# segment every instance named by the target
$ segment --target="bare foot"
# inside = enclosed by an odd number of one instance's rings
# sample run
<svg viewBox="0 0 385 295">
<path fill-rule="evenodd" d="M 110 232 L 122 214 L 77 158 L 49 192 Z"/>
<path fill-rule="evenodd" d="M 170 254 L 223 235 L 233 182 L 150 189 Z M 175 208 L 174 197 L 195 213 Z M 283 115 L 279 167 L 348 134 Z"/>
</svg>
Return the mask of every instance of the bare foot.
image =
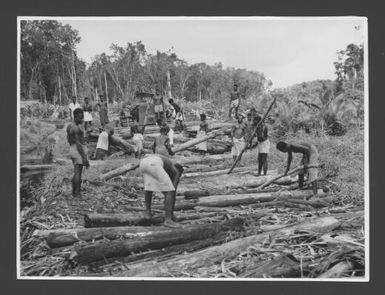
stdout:
<svg viewBox="0 0 385 295">
<path fill-rule="evenodd" d="M 146 220 L 151 220 L 152 216 L 152 214 L 150 212 L 146 211 L 145 210 L 144 217 Z"/>
<path fill-rule="evenodd" d="M 172 228 L 181 228 L 182 226 L 182 225 L 175 222 L 171 220 L 165 220 L 164 225 L 164 226 Z"/>
</svg>

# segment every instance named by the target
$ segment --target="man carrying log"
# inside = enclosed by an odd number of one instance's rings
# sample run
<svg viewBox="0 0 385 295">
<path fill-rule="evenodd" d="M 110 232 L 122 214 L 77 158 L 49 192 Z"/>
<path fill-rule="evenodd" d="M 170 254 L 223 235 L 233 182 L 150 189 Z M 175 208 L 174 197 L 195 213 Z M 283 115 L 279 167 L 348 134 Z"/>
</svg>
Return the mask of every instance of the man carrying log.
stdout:
<svg viewBox="0 0 385 295">
<path fill-rule="evenodd" d="M 89 166 L 89 162 L 87 154 L 87 150 L 85 138 L 85 132 L 82 126 L 84 118 L 84 114 L 82 109 L 78 108 L 73 111 L 74 120 L 75 121 L 68 125 L 67 130 L 67 139 L 70 146 L 70 156 L 74 165 L 74 175 L 72 179 L 72 193 L 73 197 L 81 198 L 81 178 L 83 167 L 84 165 L 88 170 Z"/>
<path fill-rule="evenodd" d="M 297 142 L 287 143 L 282 141 L 277 143 L 276 147 L 279 151 L 288 153 L 287 167 L 285 172 L 285 176 L 290 169 L 290 167 L 292 160 L 292 153 L 301 153 L 302 155 L 301 165 L 304 165 L 304 169 L 300 170 L 298 182 L 301 189 L 303 186 L 305 172 L 308 176 L 308 183 L 312 184 L 313 194 L 315 197 L 317 194 L 317 184 L 318 172 L 317 168 L 308 168 L 308 166 L 312 165 L 318 165 L 318 152 L 317 148 L 313 145 L 305 142 Z"/>
<path fill-rule="evenodd" d="M 233 157 L 234 162 L 235 161 L 241 152 L 245 145 L 245 139 L 244 141 L 245 131 L 245 125 L 243 122 L 243 117 L 244 116 L 240 115 L 236 124 L 232 127 L 231 132 L 232 148 L 231 153 Z"/>
<path fill-rule="evenodd" d="M 181 226 L 174 222 L 174 214 L 173 214 L 176 198 L 176 190 L 181 176 L 183 172 L 183 167 L 178 164 L 173 164 L 170 159 L 164 156 L 154 154 L 156 155 L 146 155 L 141 161 L 139 167 L 140 171 L 143 175 L 145 196 L 145 205 L 146 207 L 145 218 L 150 220 L 152 216 L 151 213 L 151 205 L 153 192 L 161 192 L 165 197 L 164 206 L 165 204 L 165 218 L 164 225 L 171 227 L 179 227 Z"/>
</svg>

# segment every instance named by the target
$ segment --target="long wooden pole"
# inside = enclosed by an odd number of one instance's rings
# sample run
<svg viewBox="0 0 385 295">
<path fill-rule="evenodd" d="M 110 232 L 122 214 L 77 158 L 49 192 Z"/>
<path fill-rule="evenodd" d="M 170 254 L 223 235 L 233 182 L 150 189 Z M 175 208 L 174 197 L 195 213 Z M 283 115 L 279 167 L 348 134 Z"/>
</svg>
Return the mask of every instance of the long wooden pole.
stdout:
<svg viewBox="0 0 385 295">
<path fill-rule="evenodd" d="M 261 123 L 263 123 L 267 116 L 271 110 L 273 106 L 276 101 L 276 97 L 274 97 L 274 99 L 265 113 L 262 119 L 259 121 L 254 130 L 251 137 L 248 140 L 246 144 L 234 162 L 228 173 L 229 174 L 231 173 L 237 164 L 240 160 L 243 154 L 246 150 L 253 139 L 256 135 L 257 129 Z"/>
</svg>

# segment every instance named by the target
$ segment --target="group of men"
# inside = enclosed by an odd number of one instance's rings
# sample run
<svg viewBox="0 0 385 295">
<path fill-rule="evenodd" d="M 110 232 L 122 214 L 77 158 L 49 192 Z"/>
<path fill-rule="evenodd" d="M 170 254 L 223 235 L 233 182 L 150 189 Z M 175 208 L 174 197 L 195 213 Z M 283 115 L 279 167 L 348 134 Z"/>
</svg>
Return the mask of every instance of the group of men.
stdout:
<svg viewBox="0 0 385 295">
<path fill-rule="evenodd" d="M 151 220 L 151 207 L 153 192 L 161 192 L 165 198 L 165 225 L 171 227 L 178 227 L 173 213 L 175 205 L 177 187 L 183 172 L 183 167 L 179 164 L 172 162 L 170 158 L 173 154 L 172 143 L 168 135 L 170 131 L 169 126 L 159 118 L 160 135 L 154 139 L 153 154 L 148 154 L 141 158 L 139 168 L 143 176 L 145 201 L 145 218 Z M 247 113 L 247 119 L 244 123 L 244 114 L 238 114 L 239 101 L 239 96 L 231 96 L 231 101 L 238 100 L 230 105 L 229 115 L 231 116 L 231 107 L 235 108 L 237 122 L 231 130 L 231 138 L 233 145 L 231 153 L 235 161 L 245 149 L 255 149 L 258 155 L 258 175 L 267 174 L 268 167 L 267 158 L 270 148 L 270 142 L 268 136 L 268 128 L 254 108 Z M 74 175 L 72 181 L 72 192 L 74 197 L 80 197 L 82 167 L 89 167 L 83 122 L 85 121 L 85 115 L 90 109 L 86 107 L 73 109 L 73 122 L 67 128 L 67 138 L 70 145 L 70 153 L 74 166 Z M 276 146 L 279 151 L 288 153 L 288 159 L 285 174 L 289 173 L 293 152 L 302 154 L 302 164 L 306 167 L 299 172 L 299 187 L 303 186 L 305 173 L 309 174 L 308 181 L 313 185 L 313 194 L 317 195 L 317 168 L 312 168 L 318 164 L 318 153 L 316 147 L 308 143 L 288 143 L 280 141 Z M 201 114 L 201 120 L 199 128 L 198 137 L 205 135 L 208 130 L 205 114 Z M 203 151 L 208 149 L 205 141 L 197 148 Z M 155 108 L 156 113 L 163 111 L 162 107 Z M 153 103 L 159 103 L 156 97 Z M 138 136 L 137 140 L 142 140 L 143 137 Z M 236 86 L 233 91 L 238 91 Z M 139 132 L 134 130 L 134 135 Z"/>
</svg>

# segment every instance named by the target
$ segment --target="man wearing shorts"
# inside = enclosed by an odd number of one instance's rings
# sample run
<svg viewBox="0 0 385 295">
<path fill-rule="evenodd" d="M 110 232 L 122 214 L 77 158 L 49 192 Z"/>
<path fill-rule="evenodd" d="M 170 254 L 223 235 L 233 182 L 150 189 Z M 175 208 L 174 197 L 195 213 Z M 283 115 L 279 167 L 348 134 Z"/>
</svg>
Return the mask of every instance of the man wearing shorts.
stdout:
<svg viewBox="0 0 385 295">
<path fill-rule="evenodd" d="M 242 116 L 238 116 L 238 120 L 236 124 L 232 127 L 231 134 L 232 144 L 233 144 L 231 152 L 234 161 L 236 160 L 245 146 L 245 138 L 244 140 L 245 134 L 245 125 L 243 122 L 243 118 Z"/>
<path fill-rule="evenodd" d="M 181 176 L 183 172 L 183 167 L 178 164 L 173 164 L 170 159 L 164 156 L 156 154 L 146 155 L 140 162 L 139 169 L 143 176 L 144 183 L 145 201 L 146 210 L 145 214 L 145 218 L 150 220 L 152 216 L 151 209 L 152 198 L 153 192 L 161 192 L 165 198 L 164 202 L 165 208 L 165 218 L 164 225 L 171 227 L 179 227 L 181 226 L 174 222 L 175 219 L 173 214 L 176 198 L 176 190 Z"/>
<path fill-rule="evenodd" d="M 73 111 L 74 120 L 75 121 L 68 125 L 67 130 L 67 139 L 70 146 L 70 156 L 72 160 L 74 167 L 74 175 L 72 179 L 72 193 L 73 197 L 81 198 L 81 178 L 83 167 L 84 165 L 88 170 L 89 166 L 89 163 L 87 154 L 88 152 L 85 139 L 84 132 L 82 125 L 84 118 L 84 114 L 82 109 L 78 108 Z"/>
</svg>

